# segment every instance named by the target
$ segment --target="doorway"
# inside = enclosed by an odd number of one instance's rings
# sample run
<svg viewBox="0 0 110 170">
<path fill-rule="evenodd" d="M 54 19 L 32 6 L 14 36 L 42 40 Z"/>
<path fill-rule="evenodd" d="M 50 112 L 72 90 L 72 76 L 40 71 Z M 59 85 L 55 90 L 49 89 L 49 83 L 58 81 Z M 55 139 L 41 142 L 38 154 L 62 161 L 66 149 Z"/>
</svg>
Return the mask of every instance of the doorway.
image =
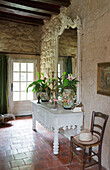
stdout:
<svg viewBox="0 0 110 170">
<path fill-rule="evenodd" d="M 26 91 L 27 86 L 36 79 L 37 61 L 33 59 L 32 60 L 28 59 L 10 59 L 9 62 L 9 88 L 10 86 L 9 95 L 9 111 L 16 116 L 20 116 L 31 115 L 32 113 L 32 105 L 30 100 L 32 100 L 36 97 L 33 94 L 32 90 L 30 87 L 28 94 Z"/>
</svg>

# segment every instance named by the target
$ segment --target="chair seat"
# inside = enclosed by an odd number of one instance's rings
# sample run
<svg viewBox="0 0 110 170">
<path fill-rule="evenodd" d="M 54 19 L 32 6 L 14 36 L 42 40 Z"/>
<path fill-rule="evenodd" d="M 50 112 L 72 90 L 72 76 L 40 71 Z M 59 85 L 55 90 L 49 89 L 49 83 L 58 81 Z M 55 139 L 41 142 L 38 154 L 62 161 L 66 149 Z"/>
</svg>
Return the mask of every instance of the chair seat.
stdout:
<svg viewBox="0 0 110 170">
<path fill-rule="evenodd" d="M 79 140 L 79 136 L 81 134 L 79 134 L 75 136 L 74 135 L 74 139 L 77 144 L 86 145 L 86 146 L 89 145 L 87 146 L 93 145 L 99 142 L 99 138 L 95 135 L 91 136 L 94 138 L 90 141 L 83 141 Z"/>
</svg>

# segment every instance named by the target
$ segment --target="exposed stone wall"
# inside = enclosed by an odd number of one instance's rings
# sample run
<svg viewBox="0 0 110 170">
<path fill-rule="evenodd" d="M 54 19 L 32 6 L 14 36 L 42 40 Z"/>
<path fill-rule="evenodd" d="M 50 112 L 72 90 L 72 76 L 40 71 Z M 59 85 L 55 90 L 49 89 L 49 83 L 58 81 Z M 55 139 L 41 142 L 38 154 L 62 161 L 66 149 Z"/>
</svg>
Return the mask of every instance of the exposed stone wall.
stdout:
<svg viewBox="0 0 110 170">
<path fill-rule="evenodd" d="M 41 62 L 40 60 L 41 72 L 42 72 L 46 75 L 44 76 L 52 76 L 52 72 L 55 72 L 55 45 L 56 45 L 55 40 L 55 31 L 57 27 L 60 23 L 60 21 L 58 17 L 56 15 L 55 17 L 53 16 L 50 23 L 50 21 L 45 21 L 45 26 L 44 24 L 42 32 L 41 45 Z"/>
<path fill-rule="evenodd" d="M 41 27 L 37 26 L 35 26 L 27 25 L 13 22 L 3 21 L 5 20 L 0 20 L 0 51 L 4 52 L 8 52 L 25 53 L 30 53 L 39 54 L 40 52 L 40 41 L 41 31 Z"/>
<path fill-rule="evenodd" d="M 76 56 L 77 54 L 77 30 L 67 29 L 66 28 L 61 36 L 59 36 L 59 46 L 58 44 L 59 48 L 59 56 Z"/>
<path fill-rule="evenodd" d="M 82 66 L 82 102 L 84 106 L 85 114 L 85 127 L 90 127 L 90 125 L 91 115 L 93 110 L 102 112 L 109 115 L 110 117 L 110 97 L 108 96 L 97 94 L 97 64 L 103 62 L 110 62 L 110 23 L 109 25 L 110 17 L 110 1 L 108 0 L 91 0 L 93 1 L 87 0 L 72 0 L 70 5 L 67 10 L 68 11 L 67 13 L 69 17 L 74 20 L 78 16 L 81 18 L 82 24 L 81 54 Z M 45 23 L 43 35 L 42 39 L 41 54 L 42 52 L 41 61 L 41 70 L 48 73 L 48 67 L 50 70 L 49 72 L 54 71 L 55 57 L 55 35 L 54 33 L 56 28 L 56 24 L 59 25 L 60 20 L 58 20 L 58 15 L 55 19 L 55 17 L 50 20 L 50 22 Z M 110 158 L 109 160 L 110 154 L 110 127 L 110 118 L 109 118 L 105 132 L 103 143 L 102 158 L 102 165 L 108 170 L 110 169 Z"/>
<path fill-rule="evenodd" d="M 72 58 L 72 70 L 71 74 L 72 73 L 74 77 L 77 77 L 77 30 L 75 29 L 65 29 L 63 33 L 59 36 L 59 40 L 58 45 L 59 53 L 58 62 L 63 63 L 63 73 L 65 70 L 65 59 L 68 59 L 65 57 L 71 56 Z"/>
</svg>

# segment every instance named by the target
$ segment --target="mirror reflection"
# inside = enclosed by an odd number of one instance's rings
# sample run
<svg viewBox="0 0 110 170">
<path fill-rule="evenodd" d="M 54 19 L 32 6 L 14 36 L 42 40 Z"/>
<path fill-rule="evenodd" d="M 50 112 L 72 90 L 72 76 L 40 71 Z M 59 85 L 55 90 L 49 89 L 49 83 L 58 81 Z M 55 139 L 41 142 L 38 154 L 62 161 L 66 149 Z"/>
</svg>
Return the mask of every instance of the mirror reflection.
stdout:
<svg viewBox="0 0 110 170">
<path fill-rule="evenodd" d="M 77 77 L 77 28 L 74 29 L 70 28 L 69 29 L 65 29 L 63 33 L 59 37 L 59 49 L 58 66 L 58 77 L 59 77 L 64 73 L 62 72 L 66 72 L 67 76 L 70 72 L 75 77 Z"/>
</svg>

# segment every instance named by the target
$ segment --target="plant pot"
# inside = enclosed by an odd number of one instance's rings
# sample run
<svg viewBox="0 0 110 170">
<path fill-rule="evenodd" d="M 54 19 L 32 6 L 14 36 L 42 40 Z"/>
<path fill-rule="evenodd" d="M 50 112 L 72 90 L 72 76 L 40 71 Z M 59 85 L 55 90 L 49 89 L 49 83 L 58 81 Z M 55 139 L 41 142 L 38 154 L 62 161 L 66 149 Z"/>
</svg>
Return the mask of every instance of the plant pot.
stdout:
<svg viewBox="0 0 110 170">
<path fill-rule="evenodd" d="M 41 92 L 40 97 L 41 97 L 41 101 L 44 102 L 48 102 L 49 101 L 49 97 L 47 92 Z"/>
<path fill-rule="evenodd" d="M 74 105 L 74 90 L 72 89 L 64 89 L 63 94 L 63 105 L 64 109 L 71 109 Z"/>
</svg>

